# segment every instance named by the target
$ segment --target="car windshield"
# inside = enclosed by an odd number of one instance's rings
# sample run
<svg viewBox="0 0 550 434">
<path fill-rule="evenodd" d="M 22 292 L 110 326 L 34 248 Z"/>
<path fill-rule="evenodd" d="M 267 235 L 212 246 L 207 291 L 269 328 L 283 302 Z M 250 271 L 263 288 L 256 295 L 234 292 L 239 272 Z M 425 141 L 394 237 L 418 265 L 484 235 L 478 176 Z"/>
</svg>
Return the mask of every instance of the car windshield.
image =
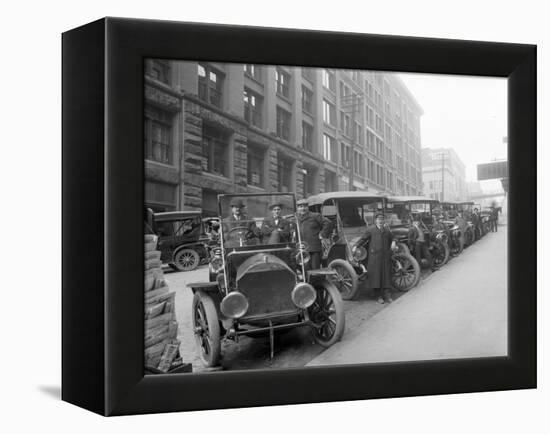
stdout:
<svg viewBox="0 0 550 434">
<path fill-rule="evenodd" d="M 338 200 L 338 209 L 343 228 L 354 228 L 374 224 L 374 215 L 383 208 L 383 204 L 381 198 L 348 199 Z"/>
<path fill-rule="evenodd" d="M 391 226 L 396 226 L 410 224 L 412 221 L 412 216 L 406 204 L 396 203 L 395 204 L 389 203 L 387 206 L 385 213 L 387 223 Z"/>
<path fill-rule="evenodd" d="M 273 244 L 281 244 L 298 241 L 294 222 L 296 209 L 294 194 L 265 194 L 257 195 L 245 194 L 243 195 L 220 195 L 219 200 L 219 207 L 221 216 L 223 239 L 225 247 L 237 247 Z"/>
</svg>

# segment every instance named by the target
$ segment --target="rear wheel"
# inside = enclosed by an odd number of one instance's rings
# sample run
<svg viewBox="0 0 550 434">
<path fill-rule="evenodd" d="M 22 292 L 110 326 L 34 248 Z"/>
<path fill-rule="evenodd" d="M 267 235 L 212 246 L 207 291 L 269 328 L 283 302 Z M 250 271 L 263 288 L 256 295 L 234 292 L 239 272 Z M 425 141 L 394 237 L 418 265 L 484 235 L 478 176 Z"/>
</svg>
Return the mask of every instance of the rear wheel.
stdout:
<svg viewBox="0 0 550 434">
<path fill-rule="evenodd" d="M 450 255 L 450 250 L 448 244 L 443 241 L 439 240 L 435 242 L 432 254 L 433 258 L 433 264 L 435 268 L 439 268 L 447 263 Z"/>
<path fill-rule="evenodd" d="M 317 296 L 315 301 L 312 306 L 308 309 L 309 318 L 313 323 L 313 336 L 315 341 L 320 345 L 327 348 L 340 340 L 344 332 L 345 324 L 345 314 L 342 299 L 340 293 L 334 284 L 326 280 L 315 285 Z"/>
<path fill-rule="evenodd" d="M 456 238 L 452 240 L 452 246 L 450 249 L 450 254 L 454 257 L 458 256 L 463 250 L 464 244 L 461 238 Z"/>
<path fill-rule="evenodd" d="M 194 295 L 192 305 L 192 323 L 196 345 L 202 362 L 208 367 L 218 366 L 221 352 L 220 326 L 216 309 L 212 298 L 207 294 L 201 291 L 197 291 Z"/>
<path fill-rule="evenodd" d="M 470 246 L 474 241 L 474 234 L 472 230 L 471 229 L 467 229 L 464 234 L 464 246 Z"/>
<path fill-rule="evenodd" d="M 392 284 L 394 288 L 400 291 L 407 291 L 416 286 L 420 279 L 420 267 L 414 256 L 401 253 L 392 254 Z"/>
<path fill-rule="evenodd" d="M 346 300 L 350 300 L 356 297 L 358 288 L 358 278 L 357 274 L 349 262 L 341 259 L 336 259 L 330 262 L 329 267 L 337 273 L 334 279 L 334 283 L 340 292 L 342 299 Z"/>
<path fill-rule="evenodd" d="M 174 256 L 174 264 L 176 268 L 180 271 L 189 271 L 193 270 L 197 268 L 200 262 L 200 256 L 195 250 L 191 249 L 179 249 Z"/>
</svg>

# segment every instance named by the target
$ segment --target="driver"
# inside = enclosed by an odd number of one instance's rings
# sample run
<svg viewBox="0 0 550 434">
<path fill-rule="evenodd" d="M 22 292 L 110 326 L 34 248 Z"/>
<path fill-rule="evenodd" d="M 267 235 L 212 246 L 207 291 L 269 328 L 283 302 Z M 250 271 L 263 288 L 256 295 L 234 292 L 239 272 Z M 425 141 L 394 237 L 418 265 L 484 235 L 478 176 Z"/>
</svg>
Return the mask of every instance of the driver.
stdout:
<svg viewBox="0 0 550 434">
<path fill-rule="evenodd" d="M 259 231 L 254 221 L 249 219 L 242 211 L 245 206 L 241 199 L 233 199 L 230 203 L 231 213 L 228 217 L 223 220 L 223 231 L 225 239 L 232 244 L 240 245 L 245 244 L 249 245 L 257 243 L 259 236 Z"/>
</svg>

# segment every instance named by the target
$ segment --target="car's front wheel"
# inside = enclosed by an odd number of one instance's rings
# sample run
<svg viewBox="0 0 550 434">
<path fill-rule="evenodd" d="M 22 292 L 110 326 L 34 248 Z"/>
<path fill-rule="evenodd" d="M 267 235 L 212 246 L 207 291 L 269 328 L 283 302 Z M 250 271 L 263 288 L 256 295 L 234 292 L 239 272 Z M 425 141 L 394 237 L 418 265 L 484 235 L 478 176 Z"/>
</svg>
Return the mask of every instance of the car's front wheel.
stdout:
<svg viewBox="0 0 550 434">
<path fill-rule="evenodd" d="M 334 279 L 334 283 L 340 292 L 342 299 L 347 300 L 354 299 L 357 294 L 358 288 L 358 278 L 357 274 L 349 262 L 341 259 L 336 259 L 330 262 L 329 267 L 337 273 Z"/>
<path fill-rule="evenodd" d="M 394 288 L 404 292 L 409 290 L 417 285 L 420 279 L 420 267 L 416 259 L 410 254 L 397 253 L 392 256 L 392 283 Z"/>
<path fill-rule="evenodd" d="M 174 256 L 174 264 L 176 268 L 180 271 L 191 271 L 197 268 L 200 262 L 200 256 L 195 250 L 191 249 L 179 249 Z"/>
<path fill-rule="evenodd" d="M 208 367 L 218 366 L 221 352 L 220 325 L 216 308 L 212 299 L 209 295 L 201 291 L 196 291 L 193 298 L 192 307 L 192 324 L 196 344 L 199 355 L 203 363 Z"/>
<path fill-rule="evenodd" d="M 432 254 L 433 258 L 433 264 L 435 268 L 440 268 L 448 262 L 450 254 L 450 249 L 446 241 L 437 240 L 434 245 Z"/>
<path fill-rule="evenodd" d="M 317 296 L 315 301 L 308 311 L 309 317 L 313 324 L 313 335 L 315 342 L 324 347 L 329 347 L 341 339 L 344 332 L 345 324 L 345 316 L 342 298 L 339 291 L 333 283 L 325 281 L 315 285 Z"/>
</svg>

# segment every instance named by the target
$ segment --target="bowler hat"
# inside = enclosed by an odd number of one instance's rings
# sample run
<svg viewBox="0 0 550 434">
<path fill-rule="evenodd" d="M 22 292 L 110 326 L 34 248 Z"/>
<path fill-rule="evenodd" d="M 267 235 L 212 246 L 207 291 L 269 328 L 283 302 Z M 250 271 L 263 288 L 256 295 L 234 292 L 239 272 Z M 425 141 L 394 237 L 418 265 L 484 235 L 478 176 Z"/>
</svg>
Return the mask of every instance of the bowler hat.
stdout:
<svg viewBox="0 0 550 434">
<path fill-rule="evenodd" d="M 383 219 L 385 217 L 383 213 L 376 213 L 374 217 L 375 219 L 379 217 L 380 215 Z"/>
<path fill-rule="evenodd" d="M 230 203 L 230 207 L 235 207 L 240 208 L 245 207 L 245 206 L 242 200 L 240 199 L 232 199 Z"/>
<path fill-rule="evenodd" d="M 308 205 L 308 203 L 307 199 L 300 199 L 295 203 L 298 205 Z"/>
<path fill-rule="evenodd" d="M 269 208 L 271 211 L 274 207 L 278 206 L 279 208 L 283 208 L 282 204 L 279 202 L 275 202 L 269 205 Z"/>
</svg>

